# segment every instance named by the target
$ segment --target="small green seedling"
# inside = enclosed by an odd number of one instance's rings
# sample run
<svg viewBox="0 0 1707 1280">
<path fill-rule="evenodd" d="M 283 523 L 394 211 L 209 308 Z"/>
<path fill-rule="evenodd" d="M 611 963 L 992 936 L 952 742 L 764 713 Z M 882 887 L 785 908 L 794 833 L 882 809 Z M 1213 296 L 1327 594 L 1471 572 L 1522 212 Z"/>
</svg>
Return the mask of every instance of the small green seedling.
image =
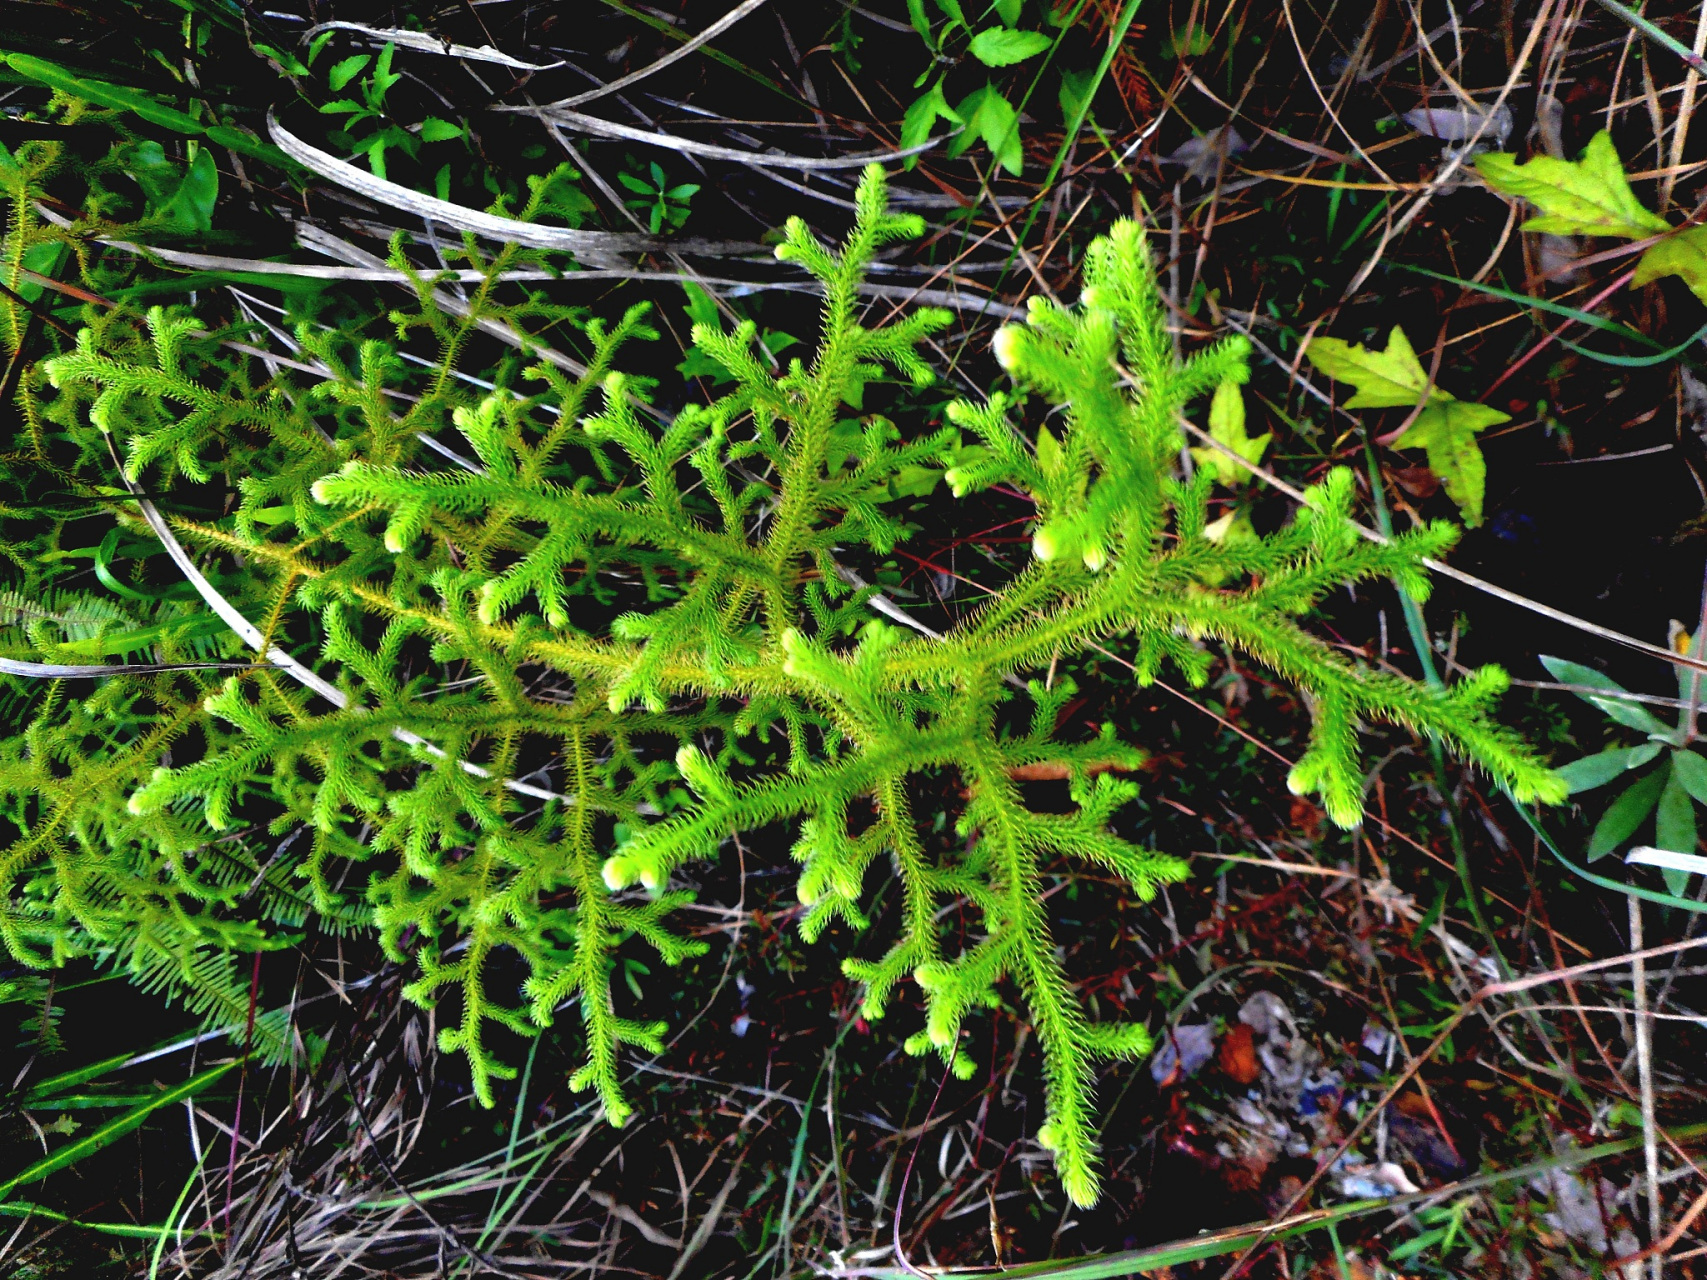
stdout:
<svg viewBox="0 0 1707 1280">
<path fill-rule="evenodd" d="M 640 198 L 625 200 L 626 206 L 646 214 L 650 232 L 657 235 L 666 227 L 673 229 L 680 228 L 689 216 L 691 198 L 702 188 L 696 183 L 670 184 L 662 167 L 656 161 L 649 163 L 647 176 L 638 176 L 629 172 L 618 173 L 618 181 Z"/>
<path fill-rule="evenodd" d="M 1573 795 L 1607 785 L 1625 774 L 1644 770 L 1603 812 L 1591 836 L 1586 855 L 1591 862 L 1609 854 L 1634 836 L 1653 815 L 1656 847 L 1660 850 L 1689 855 L 1696 853 L 1698 833 L 1694 804 L 1707 805 L 1707 760 L 1694 747 L 1699 739 L 1698 706 L 1705 690 L 1702 672 L 1681 666 L 1677 667 L 1679 710 L 1675 724 L 1667 724 L 1606 675 L 1582 665 L 1545 655 L 1540 659 L 1550 672 L 1618 725 L 1646 736 L 1640 744 L 1615 746 L 1568 763 L 1558 770 Z M 1690 871 L 1666 866 L 1663 870 L 1669 891 L 1680 896 L 1687 887 Z M 1701 656 L 1706 627 L 1693 638 L 1683 633 L 1675 644 L 1676 652 Z"/>
<path fill-rule="evenodd" d="M 438 117 L 428 117 L 417 126 L 409 127 L 396 123 L 387 112 L 386 95 L 403 76 L 391 69 L 395 45 L 387 43 L 375 62 L 369 54 L 351 55 L 333 64 L 328 73 L 328 87 L 334 92 L 342 92 L 355 80 L 360 97 L 340 97 L 320 106 L 321 113 L 346 115 L 350 118 L 343 131 L 351 137 L 351 151 L 366 156 L 372 173 L 384 180 L 387 176 L 386 151 L 397 150 L 414 160 L 421 144 L 447 141 L 464 137 L 464 127 Z M 372 122 L 380 126 L 360 140 L 354 138 L 356 126 Z M 374 65 L 371 74 L 361 76 L 371 61 Z"/>
</svg>

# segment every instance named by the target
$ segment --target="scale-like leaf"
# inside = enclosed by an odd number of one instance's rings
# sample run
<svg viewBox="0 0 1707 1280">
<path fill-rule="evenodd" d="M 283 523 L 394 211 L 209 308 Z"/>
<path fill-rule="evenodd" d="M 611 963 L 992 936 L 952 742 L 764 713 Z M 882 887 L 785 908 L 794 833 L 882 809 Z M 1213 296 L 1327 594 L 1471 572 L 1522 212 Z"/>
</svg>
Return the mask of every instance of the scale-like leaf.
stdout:
<svg viewBox="0 0 1707 1280">
<path fill-rule="evenodd" d="M 1667 231 L 1670 225 L 1642 205 L 1632 192 L 1609 133 L 1603 131 L 1592 137 L 1580 161 L 1572 162 L 1540 155 L 1521 165 L 1511 154 L 1488 154 L 1477 158 L 1476 166 L 1483 179 L 1498 192 L 1523 198 L 1536 206 L 1540 213 L 1523 224 L 1522 230 L 1563 235 L 1611 236 L 1639 240 Z"/>
</svg>

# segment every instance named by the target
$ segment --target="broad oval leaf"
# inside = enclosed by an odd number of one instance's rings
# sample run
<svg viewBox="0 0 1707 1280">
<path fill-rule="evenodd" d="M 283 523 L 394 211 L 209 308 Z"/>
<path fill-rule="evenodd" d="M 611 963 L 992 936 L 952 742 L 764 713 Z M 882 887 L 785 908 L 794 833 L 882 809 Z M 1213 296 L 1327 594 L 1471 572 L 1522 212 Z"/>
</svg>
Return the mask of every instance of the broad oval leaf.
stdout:
<svg viewBox="0 0 1707 1280">
<path fill-rule="evenodd" d="M 997 27 L 980 32 L 970 41 L 970 51 L 984 65 L 995 68 L 1010 66 L 1029 59 L 1049 48 L 1051 40 L 1039 32 L 1013 30 Z"/>
<path fill-rule="evenodd" d="M 1673 773 L 1679 784 L 1698 802 L 1707 805 L 1707 759 L 1690 750 L 1675 750 L 1672 755 Z"/>
<path fill-rule="evenodd" d="M 1559 776 L 1565 779 L 1571 795 L 1601 786 L 1619 776 L 1630 768 L 1631 749 L 1620 747 L 1611 749 L 1570 762 L 1557 770 Z"/>
<path fill-rule="evenodd" d="M 1670 777 L 1670 767 L 1663 767 L 1631 784 L 1610 806 L 1595 827 L 1587 851 L 1587 859 L 1592 862 L 1610 853 L 1632 835 L 1657 805 Z"/>
<path fill-rule="evenodd" d="M 1664 737 L 1673 733 L 1673 728 L 1658 719 L 1638 703 L 1621 698 L 1597 697 L 1587 690 L 1598 689 L 1619 693 L 1626 692 L 1620 684 L 1593 668 L 1547 655 L 1540 655 L 1540 661 L 1560 683 L 1581 687 L 1572 691 L 1599 709 L 1612 720 L 1643 733 Z"/>
<path fill-rule="evenodd" d="M 1656 844 L 1659 848 L 1679 853 L 1694 854 L 1698 837 L 1693 802 L 1673 771 L 1659 799 L 1656 811 Z M 1661 871 L 1671 893 L 1680 895 L 1688 889 L 1689 871 L 1668 867 Z"/>
<path fill-rule="evenodd" d="M 1587 699 L 1614 721 L 1644 733 L 1667 736 L 1674 732 L 1673 728 L 1661 721 L 1636 702 L 1617 698 L 1591 698 Z"/>
<path fill-rule="evenodd" d="M 1627 769 L 1634 769 L 1656 758 L 1664 747 L 1661 742 L 1649 741 L 1629 749 L 1627 764 Z"/>
<path fill-rule="evenodd" d="M 1656 811 L 1656 843 L 1658 847 L 1682 853 L 1694 853 L 1697 842 L 1697 830 L 1692 800 L 1672 769 L 1669 773 L 1666 784 L 1658 800 Z"/>
<path fill-rule="evenodd" d="M 1625 692 L 1624 687 L 1611 678 L 1592 668 L 1550 655 L 1543 654 L 1538 657 L 1544 667 L 1561 683 Z M 1578 693 L 1583 697 L 1588 698 L 1587 693 Z"/>
</svg>

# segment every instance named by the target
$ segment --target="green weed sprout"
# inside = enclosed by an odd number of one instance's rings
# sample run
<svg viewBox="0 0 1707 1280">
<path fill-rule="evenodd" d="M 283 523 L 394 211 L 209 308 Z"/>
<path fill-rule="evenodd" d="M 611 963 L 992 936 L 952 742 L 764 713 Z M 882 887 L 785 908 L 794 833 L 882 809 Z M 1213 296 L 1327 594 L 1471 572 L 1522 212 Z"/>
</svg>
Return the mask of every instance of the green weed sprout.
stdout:
<svg viewBox="0 0 1707 1280">
<path fill-rule="evenodd" d="M 1572 691 L 1595 707 L 1612 723 L 1645 736 L 1636 746 L 1614 746 L 1563 764 L 1557 772 L 1573 794 L 1596 789 L 1653 764 L 1609 803 L 1594 828 L 1585 851 L 1589 863 L 1606 856 L 1637 834 L 1652 814 L 1657 848 L 1693 856 L 1698 846 L 1696 805 L 1707 806 L 1707 761 L 1696 748 L 1700 742 L 1699 708 L 1703 700 L 1700 673 L 1680 665 L 1676 669 L 1679 710 L 1674 724 L 1667 724 L 1604 673 L 1557 657 L 1542 654 L 1541 661 L 1556 680 L 1573 687 Z M 1707 628 L 1692 637 L 1674 624 L 1673 649 L 1680 654 L 1701 658 Z M 1671 893 L 1681 897 L 1687 889 L 1692 872 L 1667 867 L 1662 874 Z"/>
<path fill-rule="evenodd" d="M 1382 720 L 1437 739 L 1529 799 L 1560 799 L 1564 785 L 1488 714 L 1507 677 L 1486 667 L 1447 690 L 1367 669 L 1307 632 L 1298 620 L 1338 585 L 1391 577 L 1420 599 L 1429 586 L 1420 564 L 1455 540 L 1443 522 L 1376 546 L 1356 536 L 1351 472 L 1330 471 L 1284 529 L 1233 537 L 1206 527 L 1214 467 L 1178 479 L 1181 414 L 1248 375 L 1242 338 L 1176 359 L 1141 227 L 1122 222 L 1089 250 L 1077 306 L 1033 300 L 1027 323 L 1002 329 L 995 350 L 1016 384 L 1064 411 L 1026 436 L 1015 395 L 954 402 L 943 429 L 909 434 L 877 415 L 850 420 L 844 405 L 886 368 L 920 388 L 933 378 L 917 347 L 950 318 L 929 308 L 875 330 L 859 322 L 858 286 L 879 248 L 922 231 L 920 219 L 888 212 L 881 169 L 860 182 L 854 228 L 836 252 L 791 219 L 779 251 L 824 287 L 817 353 L 773 375 L 755 350 L 755 326 L 694 326 L 693 342 L 734 378 L 717 401 L 664 416 L 614 364 L 624 343 L 652 336 L 638 307 L 613 325 L 588 322 L 585 374 L 542 361 L 475 400 L 451 376 L 468 335 L 423 302 L 397 326 L 438 332 L 444 355 L 426 396 L 400 403 L 383 394 L 398 365 L 383 343 L 349 351 L 304 332 L 304 346 L 334 374 L 311 394 L 248 387 L 185 322 L 155 314 L 147 337 L 113 353 L 96 333 L 50 364 L 66 417 L 121 440 L 150 487 L 237 466 L 239 502 L 224 519 L 172 523 L 213 564 L 243 566 L 222 579 L 277 643 L 314 659 L 345 702 L 330 708 L 271 669 L 108 682 L 87 709 L 52 704 L 0 762 L 0 790 L 19 813 L 65 784 L 82 787 L 87 810 L 30 826 L 0 861 L 10 892 L 0 931 L 14 955 L 41 964 L 148 930 L 194 986 L 194 957 L 271 944 L 310 917 L 376 930 L 391 955 L 419 966 L 411 998 L 455 997 L 461 1013 L 440 1044 L 465 1055 L 482 1102 L 511 1070 L 487 1040 L 494 1023 L 525 1037 L 574 1005 L 587 1054 L 573 1085 L 595 1089 L 613 1123 L 631 1114 L 618 1082 L 622 1045 L 660 1053 L 664 1023 L 619 1011 L 611 977 L 620 946 L 647 944 L 674 965 L 703 949 L 670 929 L 683 865 L 716 857 L 730 838 L 789 830 L 807 940 L 838 918 L 861 930 L 873 864 L 892 866 L 902 887 L 898 926 L 888 949 L 846 964 L 875 1020 L 911 980 L 924 1009 L 905 1046 L 970 1076 L 967 1017 L 1017 991 L 1042 1048 L 1048 1115 L 1038 1134 L 1077 1205 L 1099 1196 L 1094 1086 L 1099 1062 L 1139 1059 L 1153 1044 L 1144 1024 L 1091 1020 L 1058 956 L 1041 889 L 1060 859 L 1119 876 L 1142 901 L 1186 873 L 1182 860 L 1122 839 L 1112 824 L 1137 788 L 1108 770 L 1144 759 L 1108 725 L 1083 742 L 1056 734 L 1073 683 L 1034 677 L 1096 645 L 1126 645 L 1145 683 L 1168 661 L 1201 686 L 1217 644 L 1239 650 L 1305 692 L 1314 720 L 1310 748 L 1289 779 L 1348 828 L 1361 817 L 1360 723 Z M 936 466 L 958 496 L 999 484 L 1025 493 L 1037 506 L 1030 562 L 940 639 L 872 617 L 869 589 L 849 586 L 839 557 L 888 552 L 907 535 L 895 494 Z M 1035 812 L 1014 779 L 1040 761 L 1065 767 L 1073 811 Z M 946 843 L 914 819 L 914 796 L 957 778 L 965 800 Z M 471 465 L 449 470 L 415 438 L 451 424 Z M 106 713 L 138 720 L 90 757 L 87 719 Z M 298 906 L 263 915 L 248 894 L 250 869 Z M 521 324 L 480 290 L 469 320 Z M 943 922 L 958 900 L 978 921 L 968 939 Z M 227 851 L 234 869 L 209 874 L 209 849 Z"/>
</svg>

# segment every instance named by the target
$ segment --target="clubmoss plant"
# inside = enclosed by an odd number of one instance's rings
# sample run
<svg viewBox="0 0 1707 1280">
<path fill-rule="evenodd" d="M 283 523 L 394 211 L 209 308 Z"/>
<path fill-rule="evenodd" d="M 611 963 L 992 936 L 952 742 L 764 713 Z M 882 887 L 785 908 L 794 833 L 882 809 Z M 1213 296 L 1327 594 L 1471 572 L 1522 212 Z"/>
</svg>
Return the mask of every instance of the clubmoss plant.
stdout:
<svg viewBox="0 0 1707 1280">
<path fill-rule="evenodd" d="M 1027 323 L 1002 329 L 995 351 L 1016 385 L 1063 411 L 1026 435 L 1020 396 L 955 402 L 942 429 L 916 433 L 845 409 L 853 388 L 890 370 L 919 387 L 933 378 L 917 348 L 949 318 L 929 308 L 875 330 L 861 324 L 857 288 L 876 251 L 923 228 L 886 208 L 884 174 L 873 166 L 859 186 L 854 230 L 835 252 L 792 219 L 777 254 L 815 275 L 826 295 L 817 354 L 774 375 L 756 353 L 754 326 L 693 328 L 693 342 L 735 379 L 721 399 L 668 416 L 616 368 L 624 343 L 652 337 L 639 307 L 613 325 L 587 321 L 585 370 L 543 358 L 476 399 L 452 376 L 477 319 L 523 320 L 480 290 L 461 326 L 423 304 L 396 325 L 435 329 L 443 357 L 421 396 L 401 399 L 392 349 L 298 333 L 325 375 L 305 390 L 287 371 L 257 382 L 185 317 L 152 311 L 146 332 L 107 325 L 49 363 L 57 419 L 92 454 L 101 436 L 123 449 L 130 483 L 156 495 L 226 474 L 237 491 L 229 515 L 119 517 L 124 538 L 181 541 L 208 575 L 175 624 L 182 631 L 219 598 L 270 660 L 231 675 L 179 672 L 103 681 L 86 703 L 55 692 L 0 758 L 0 791 L 18 838 L 0 857 L 8 894 L 0 935 L 29 964 L 135 945 L 144 932 L 197 991 L 195 966 L 276 942 L 310 918 L 376 932 L 394 958 L 418 965 L 414 1000 L 455 999 L 440 1046 L 465 1054 L 482 1101 L 512 1072 L 487 1041 L 493 1022 L 528 1036 L 573 1004 L 584 1030 L 585 1064 L 573 1077 L 621 1124 L 620 1047 L 660 1053 L 665 1027 L 612 990 L 615 949 L 638 938 L 674 965 L 700 948 L 670 928 L 685 864 L 716 858 L 732 836 L 791 842 L 807 939 L 838 918 L 861 930 L 872 865 L 887 861 L 903 888 L 892 943 L 847 966 L 877 1019 L 909 978 L 923 994 L 923 1019 L 905 1045 L 970 1075 L 965 1018 L 1016 990 L 1041 1044 L 1049 1112 L 1040 1134 L 1074 1203 L 1098 1198 L 1094 1085 L 1099 1061 L 1137 1059 L 1152 1047 L 1142 1023 L 1092 1022 L 1059 958 L 1042 893 L 1045 870 L 1063 859 L 1119 876 L 1145 901 L 1186 864 L 1117 835 L 1117 813 L 1137 788 L 1110 769 L 1143 761 L 1108 725 L 1086 741 L 1062 741 L 1055 726 L 1073 683 L 1040 674 L 1094 644 L 1125 646 L 1145 682 L 1169 662 L 1201 685 L 1218 644 L 1239 650 L 1305 692 L 1315 726 L 1290 783 L 1350 827 L 1361 814 L 1360 722 L 1384 721 L 1436 738 L 1528 799 L 1560 799 L 1563 785 L 1488 713 L 1507 678 L 1487 667 L 1446 690 L 1367 669 L 1313 636 L 1298 620 L 1339 584 L 1388 577 L 1424 597 L 1423 557 L 1444 554 L 1456 530 L 1436 523 L 1378 546 L 1354 532 L 1352 473 L 1332 470 L 1283 529 L 1233 538 L 1207 532 L 1212 469 L 1181 480 L 1179 417 L 1203 397 L 1246 380 L 1246 344 L 1235 337 L 1179 361 L 1164 322 L 1142 227 L 1122 222 L 1090 249 L 1077 306 L 1033 300 Z M 875 615 L 846 562 L 906 537 L 897 494 L 926 468 L 943 468 L 956 496 L 1002 484 L 1036 503 L 1031 561 L 944 636 L 916 634 Z M 954 843 L 933 840 L 912 812 L 921 785 L 947 776 L 965 797 Z M 1073 811 L 1036 812 L 1013 779 L 1039 761 L 1065 766 Z M 418 439 L 449 424 L 472 457 L 453 467 Z M 945 924 L 944 904 L 961 901 L 978 921 L 970 938 Z M 208 1012 L 235 1025 L 227 974 Z M 242 658 L 237 635 L 223 635 L 221 657 Z"/>
</svg>

